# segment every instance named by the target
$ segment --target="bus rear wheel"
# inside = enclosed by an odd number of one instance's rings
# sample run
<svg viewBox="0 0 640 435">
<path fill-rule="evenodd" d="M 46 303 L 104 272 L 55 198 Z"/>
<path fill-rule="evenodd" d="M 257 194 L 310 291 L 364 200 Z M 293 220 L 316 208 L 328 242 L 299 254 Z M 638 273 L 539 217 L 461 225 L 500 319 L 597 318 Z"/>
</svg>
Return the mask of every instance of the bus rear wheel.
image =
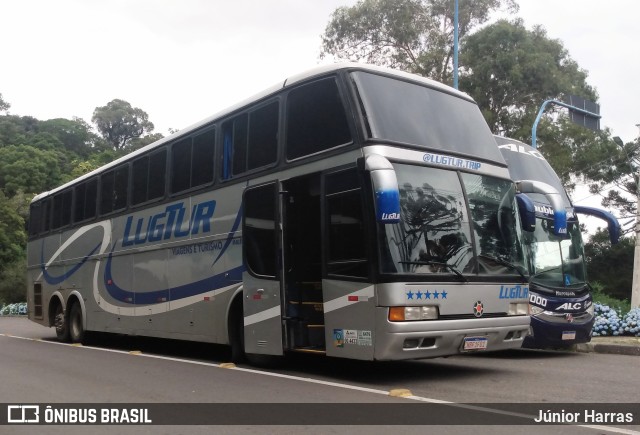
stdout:
<svg viewBox="0 0 640 435">
<path fill-rule="evenodd" d="M 85 331 L 83 325 L 82 313 L 82 309 L 79 303 L 74 303 L 71 308 L 69 319 L 69 333 L 71 342 L 76 343 L 82 343 L 85 339 Z"/>
<path fill-rule="evenodd" d="M 56 332 L 57 339 L 62 342 L 68 342 L 70 339 L 70 334 L 68 322 L 68 319 L 65 314 L 62 304 L 58 303 L 55 310 L 54 319 L 54 324 Z"/>
</svg>

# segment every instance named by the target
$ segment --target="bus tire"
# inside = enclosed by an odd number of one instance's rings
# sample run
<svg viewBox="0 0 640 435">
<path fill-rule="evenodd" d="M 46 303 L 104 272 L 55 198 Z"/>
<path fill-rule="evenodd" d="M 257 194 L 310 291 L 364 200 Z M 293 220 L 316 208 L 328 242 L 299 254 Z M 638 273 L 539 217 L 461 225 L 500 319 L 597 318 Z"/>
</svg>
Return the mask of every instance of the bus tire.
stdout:
<svg viewBox="0 0 640 435">
<path fill-rule="evenodd" d="M 85 331 L 83 326 L 82 309 L 79 303 L 74 303 L 71 308 L 69 316 L 69 331 L 70 339 L 72 343 L 83 343 L 85 339 Z"/>
<path fill-rule="evenodd" d="M 62 342 L 70 342 L 70 334 L 68 318 L 63 308 L 61 303 L 58 302 L 55 309 L 54 318 L 54 325 L 56 332 L 57 339 Z"/>
</svg>

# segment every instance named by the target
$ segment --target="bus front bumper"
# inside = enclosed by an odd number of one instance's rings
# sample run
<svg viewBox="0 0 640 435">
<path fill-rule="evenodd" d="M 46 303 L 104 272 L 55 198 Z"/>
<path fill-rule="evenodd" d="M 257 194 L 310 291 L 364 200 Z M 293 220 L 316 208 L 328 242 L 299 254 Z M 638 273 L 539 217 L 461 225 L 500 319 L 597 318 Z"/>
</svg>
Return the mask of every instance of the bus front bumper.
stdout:
<svg viewBox="0 0 640 435">
<path fill-rule="evenodd" d="M 406 322 L 390 322 L 387 317 L 389 311 L 384 307 L 377 307 L 376 312 L 376 343 L 374 355 L 375 360 L 396 360 L 430 358 L 470 352 L 496 351 L 521 347 L 524 339 L 528 332 L 530 324 L 530 316 L 513 316 L 494 318 L 481 318 L 450 320 L 416 321 Z M 487 348 L 480 350 L 464 350 L 465 339 L 472 341 L 476 338 L 485 342 Z"/>
<path fill-rule="evenodd" d="M 581 313 L 573 315 L 569 317 L 565 314 L 561 313 L 559 314 L 532 316 L 531 321 L 531 334 L 526 337 L 522 347 L 529 348 L 566 348 L 576 344 L 586 343 L 591 340 L 592 327 L 595 321 L 595 317 L 589 313 Z"/>
</svg>

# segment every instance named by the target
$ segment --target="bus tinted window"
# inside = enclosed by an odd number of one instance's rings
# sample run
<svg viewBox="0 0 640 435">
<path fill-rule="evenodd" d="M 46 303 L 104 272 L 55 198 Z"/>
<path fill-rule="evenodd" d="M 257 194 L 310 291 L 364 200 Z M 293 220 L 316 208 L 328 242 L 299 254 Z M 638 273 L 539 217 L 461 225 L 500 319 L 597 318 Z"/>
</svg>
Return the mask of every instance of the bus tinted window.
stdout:
<svg viewBox="0 0 640 435">
<path fill-rule="evenodd" d="M 51 199 L 47 199 L 43 201 L 42 212 L 42 218 L 43 222 L 42 231 L 45 232 L 49 231 L 50 227 L 51 219 Z"/>
<path fill-rule="evenodd" d="M 100 212 L 102 215 L 125 208 L 127 204 L 128 176 L 128 165 L 124 165 L 111 171 L 104 173 L 101 177 L 101 193 Z"/>
<path fill-rule="evenodd" d="M 502 158 L 484 118 L 477 105 L 471 101 L 419 84 L 393 79 L 375 74 L 355 71 L 352 76 L 358 88 L 358 93 L 365 111 L 365 116 L 371 137 L 412 145 L 427 149 L 443 150 L 500 162 Z"/>
<path fill-rule="evenodd" d="M 207 132 L 191 137 L 182 140 L 173 145 L 172 152 L 172 185 L 171 189 L 172 193 L 181 192 L 199 186 L 210 184 L 213 180 L 213 162 L 215 142 L 215 130 L 209 130 Z"/>
<path fill-rule="evenodd" d="M 340 98 L 338 89 L 335 79 L 331 78 L 312 83 L 293 90 L 289 94 L 287 104 L 287 122 L 286 143 L 287 148 L 286 155 L 289 160 L 312 154 L 351 142 L 351 136 L 348 125 L 345 111 Z"/>
<path fill-rule="evenodd" d="M 42 227 L 42 211 L 41 202 L 31 204 L 30 208 L 29 219 L 29 235 L 32 236 L 37 234 L 41 231 Z"/>
<path fill-rule="evenodd" d="M 172 193 L 180 192 L 190 188 L 190 180 L 192 151 L 192 138 L 186 138 L 174 144 L 172 148 L 172 158 L 171 169 L 172 167 L 171 189 Z"/>
<path fill-rule="evenodd" d="M 223 124 L 223 179 L 227 179 L 244 173 L 252 169 L 260 168 L 276 161 L 277 155 L 279 108 L 278 102 L 274 102 L 253 111 L 249 114 L 243 114 Z"/>
<path fill-rule="evenodd" d="M 243 238 L 243 247 L 248 269 L 256 275 L 275 278 L 276 274 L 276 232 L 275 219 L 276 213 L 275 184 L 268 185 L 248 190 L 245 195 L 245 224 Z"/>
<path fill-rule="evenodd" d="M 96 212 L 97 188 L 97 179 L 95 178 L 76 186 L 75 192 L 74 222 L 78 222 L 95 217 Z"/>
<path fill-rule="evenodd" d="M 255 169 L 267 165 L 276 161 L 277 153 L 277 143 L 279 111 L 279 104 L 275 102 L 258 109 L 250 114 L 249 136 L 247 169 Z"/>
<path fill-rule="evenodd" d="M 366 242 L 360 188 L 355 170 L 348 170 L 329 175 L 326 179 L 326 200 L 329 222 L 327 222 L 329 242 L 327 270 L 330 275 L 364 277 L 368 276 L 367 267 Z"/>
<path fill-rule="evenodd" d="M 72 194 L 72 190 L 69 189 L 54 196 L 53 201 L 53 210 L 52 229 L 56 229 L 68 225 L 71 221 Z"/>
<path fill-rule="evenodd" d="M 233 176 L 247 171 L 247 137 L 248 133 L 247 129 L 248 119 L 248 114 L 243 114 L 223 124 L 223 178 L 227 179 Z"/>
<path fill-rule="evenodd" d="M 193 142 L 191 181 L 191 187 L 203 185 L 211 183 L 213 180 L 213 163 L 215 143 L 215 131 L 213 129 L 194 137 Z"/>
<path fill-rule="evenodd" d="M 151 200 L 163 197 L 165 188 L 166 156 L 166 151 L 162 150 L 153 154 L 142 157 L 133 162 L 132 171 L 132 204 L 135 205 Z"/>
</svg>

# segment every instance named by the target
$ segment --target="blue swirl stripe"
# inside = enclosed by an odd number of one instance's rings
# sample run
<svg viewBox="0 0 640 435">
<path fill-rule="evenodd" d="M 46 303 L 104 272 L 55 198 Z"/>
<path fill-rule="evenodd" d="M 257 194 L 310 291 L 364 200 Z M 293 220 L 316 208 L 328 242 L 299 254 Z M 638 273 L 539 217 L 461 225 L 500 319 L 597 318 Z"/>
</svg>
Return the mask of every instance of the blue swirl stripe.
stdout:
<svg viewBox="0 0 640 435">
<path fill-rule="evenodd" d="M 41 256 L 41 270 L 45 280 L 48 284 L 52 285 L 56 285 L 62 283 L 70 277 L 83 266 L 86 261 L 99 249 L 103 242 L 98 243 L 97 246 L 78 263 L 73 266 L 72 268 L 62 275 L 58 276 L 51 275 L 48 271 L 45 264 L 44 255 L 44 239 L 42 243 Z"/>
</svg>

